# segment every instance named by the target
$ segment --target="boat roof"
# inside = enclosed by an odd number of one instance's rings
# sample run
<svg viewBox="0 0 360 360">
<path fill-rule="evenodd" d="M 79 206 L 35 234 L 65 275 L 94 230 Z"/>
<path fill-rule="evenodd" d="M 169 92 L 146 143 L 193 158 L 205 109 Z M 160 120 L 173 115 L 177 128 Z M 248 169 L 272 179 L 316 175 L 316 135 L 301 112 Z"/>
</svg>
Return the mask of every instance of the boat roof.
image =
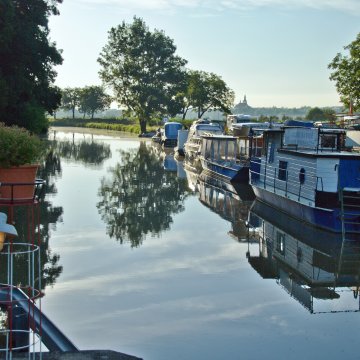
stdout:
<svg viewBox="0 0 360 360">
<path fill-rule="evenodd" d="M 308 157 L 327 158 L 349 158 L 360 159 L 360 153 L 357 153 L 349 151 L 338 151 L 324 150 L 308 149 L 292 149 L 282 148 L 277 150 L 279 151 L 277 152 L 287 153 L 295 155 Z"/>
<path fill-rule="evenodd" d="M 311 121 L 297 120 L 291 119 L 289 119 L 284 122 L 284 126 L 301 127 L 314 127 L 314 123 Z"/>
<path fill-rule="evenodd" d="M 219 124 L 209 123 L 197 123 L 192 125 L 197 129 L 211 129 L 215 128 L 217 129 L 221 129 L 221 126 Z"/>
<path fill-rule="evenodd" d="M 230 135 L 216 134 L 205 134 L 200 136 L 203 138 L 217 140 L 237 140 L 238 138 L 234 136 Z"/>
<path fill-rule="evenodd" d="M 319 131 L 321 133 L 329 133 L 331 134 L 346 133 L 346 131 L 345 129 L 337 128 L 329 128 L 313 127 L 293 126 L 283 126 L 279 127 L 266 129 L 263 130 L 266 132 L 285 132 L 287 128 L 288 129 L 304 129 L 304 131 L 309 131 L 307 130 L 315 129 Z"/>
<path fill-rule="evenodd" d="M 256 127 L 262 127 L 267 128 L 269 127 L 269 123 L 267 122 L 245 122 L 243 123 L 235 123 L 231 125 L 233 126 L 231 127 L 236 128 L 240 127 L 239 128 L 248 126 L 249 127 L 255 126 Z"/>
<path fill-rule="evenodd" d="M 178 122 L 167 122 L 163 125 L 165 126 L 174 125 L 178 126 L 182 126 L 182 124 Z"/>
</svg>

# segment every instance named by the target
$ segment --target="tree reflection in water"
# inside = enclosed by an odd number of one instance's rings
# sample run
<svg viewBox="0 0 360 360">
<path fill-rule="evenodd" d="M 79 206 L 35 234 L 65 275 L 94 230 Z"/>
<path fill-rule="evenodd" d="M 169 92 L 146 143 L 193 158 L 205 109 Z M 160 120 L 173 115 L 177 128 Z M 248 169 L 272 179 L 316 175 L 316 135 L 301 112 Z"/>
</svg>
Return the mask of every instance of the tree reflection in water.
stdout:
<svg viewBox="0 0 360 360">
<path fill-rule="evenodd" d="M 184 210 L 184 200 L 189 194 L 186 184 L 186 180 L 178 178 L 175 173 L 165 171 L 161 160 L 153 147 L 147 146 L 145 142 L 141 142 L 138 149 L 127 151 L 120 151 L 120 162 L 113 168 L 109 168 L 109 177 L 102 179 L 99 194 L 101 200 L 97 205 L 99 212 L 107 226 L 107 232 L 111 238 L 115 237 L 121 244 L 129 240 L 133 248 L 141 245 L 146 235 L 158 236 L 161 232 L 169 229 L 172 222 L 172 214 L 176 214 Z"/>
<path fill-rule="evenodd" d="M 98 143 L 93 141 L 83 141 L 76 143 L 73 141 L 56 141 L 53 145 L 56 150 L 61 156 L 63 158 L 76 161 L 81 163 L 85 165 L 100 165 L 107 159 L 111 156 L 110 146 L 107 144 Z"/>
</svg>

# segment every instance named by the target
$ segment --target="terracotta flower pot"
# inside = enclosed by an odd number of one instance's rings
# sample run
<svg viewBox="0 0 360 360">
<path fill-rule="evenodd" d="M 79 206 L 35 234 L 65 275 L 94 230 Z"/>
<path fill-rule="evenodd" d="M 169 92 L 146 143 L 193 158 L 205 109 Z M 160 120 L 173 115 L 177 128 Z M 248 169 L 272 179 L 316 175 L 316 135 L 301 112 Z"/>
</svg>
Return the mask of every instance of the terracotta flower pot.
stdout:
<svg viewBox="0 0 360 360">
<path fill-rule="evenodd" d="M 25 165 L 16 167 L 6 168 L 0 168 L 0 202 L 24 202 L 32 200 L 34 198 L 36 174 L 39 166 L 37 163 L 32 165 Z"/>
</svg>

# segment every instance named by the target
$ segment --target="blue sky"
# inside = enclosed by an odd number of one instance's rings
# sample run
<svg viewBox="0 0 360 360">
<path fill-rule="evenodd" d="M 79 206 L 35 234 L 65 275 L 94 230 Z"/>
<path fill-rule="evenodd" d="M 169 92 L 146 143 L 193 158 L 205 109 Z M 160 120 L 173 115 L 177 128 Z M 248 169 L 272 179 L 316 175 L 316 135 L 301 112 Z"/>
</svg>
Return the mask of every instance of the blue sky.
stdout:
<svg viewBox="0 0 360 360">
<path fill-rule="evenodd" d="M 64 64 L 58 68 L 57 84 L 60 88 L 102 84 L 98 76 L 99 66 L 96 59 L 107 41 L 107 34 L 111 27 L 116 26 L 123 21 L 131 22 L 134 15 L 143 18 L 149 28 L 162 30 L 172 39 L 177 47 L 177 54 L 188 60 L 187 68 L 212 72 L 220 76 L 236 94 L 235 104 L 246 95 L 250 105 L 255 107 L 266 106 L 290 107 L 311 106 L 332 106 L 340 104 L 334 83 L 329 80 L 329 71 L 327 66 L 338 52 L 343 52 L 343 47 L 355 39 L 360 30 L 360 0 L 66 0 L 59 6 L 60 16 L 50 18 L 50 39 L 56 42 L 58 48 L 63 50 Z"/>
</svg>

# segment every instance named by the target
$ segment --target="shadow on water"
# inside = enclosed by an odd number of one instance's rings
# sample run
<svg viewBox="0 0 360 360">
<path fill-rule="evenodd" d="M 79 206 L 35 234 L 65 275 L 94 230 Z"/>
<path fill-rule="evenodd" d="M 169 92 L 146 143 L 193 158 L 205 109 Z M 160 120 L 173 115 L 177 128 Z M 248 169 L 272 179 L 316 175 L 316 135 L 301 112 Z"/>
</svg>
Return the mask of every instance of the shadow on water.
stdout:
<svg viewBox="0 0 360 360">
<path fill-rule="evenodd" d="M 166 171 L 156 149 L 146 144 L 146 142 L 141 142 L 139 148 L 127 151 L 120 151 L 119 157 L 121 162 L 108 170 L 108 176 L 102 179 L 99 191 L 100 200 L 97 205 L 99 213 L 106 224 L 108 235 L 121 243 L 129 241 L 132 247 L 139 247 L 147 235 L 158 236 L 164 231 L 168 231 L 173 220 L 172 215 L 184 211 L 184 200 L 190 194 L 187 188 L 185 179 L 178 178 L 176 172 Z"/>
</svg>

